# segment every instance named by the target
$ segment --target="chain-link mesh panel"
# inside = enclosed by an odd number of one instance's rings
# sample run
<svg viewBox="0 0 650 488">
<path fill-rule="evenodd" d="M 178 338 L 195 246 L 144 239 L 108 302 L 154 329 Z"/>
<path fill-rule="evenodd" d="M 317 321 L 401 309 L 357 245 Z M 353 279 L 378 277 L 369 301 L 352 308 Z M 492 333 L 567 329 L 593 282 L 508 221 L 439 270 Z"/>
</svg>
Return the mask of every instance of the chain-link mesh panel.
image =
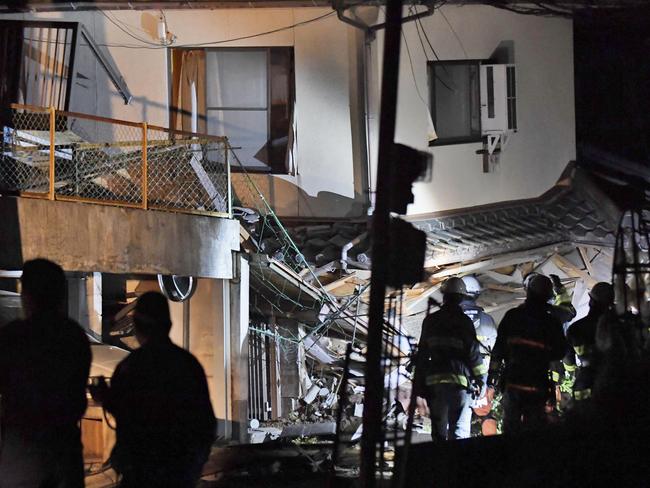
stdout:
<svg viewBox="0 0 650 488">
<path fill-rule="evenodd" d="M 245 167 L 238 158 L 236 150 L 231 150 L 230 154 L 232 167 L 243 171 L 232 175 L 232 190 L 234 198 L 235 214 L 246 209 L 254 210 L 260 216 L 259 221 L 247 226 L 247 230 L 251 235 L 260 251 L 282 262 L 298 273 L 302 272 L 306 269 L 311 269 L 310 274 L 316 283 L 320 284 L 303 255 L 277 216 L 263 194 L 270 194 L 269 179 L 267 175 L 257 175 L 248 173 Z"/>
<path fill-rule="evenodd" d="M 14 110 L 12 118 L 12 126 L 3 127 L 2 154 L 0 161 L 0 191 L 8 192 L 40 194 L 47 196 L 49 189 L 50 150 L 50 114 L 46 108 L 41 111 L 29 110 Z"/>
<path fill-rule="evenodd" d="M 120 205 L 139 206 L 189 212 L 229 213 L 230 209 L 229 200 L 229 177 L 226 139 L 170 131 L 156 127 L 147 129 L 141 124 L 56 111 L 53 130 L 54 142 L 54 196 L 59 199 L 102 201 Z M 0 170 L 0 191 L 49 195 L 50 154 L 51 150 L 50 112 L 46 109 L 14 105 L 12 126 L 3 128 L 2 155 Z M 143 174 L 146 165 L 148 178 Z"/>
<path fill-rule="evenodd" d="M 65 115 L 57 118 L 56 136 L 57 142 L 56 149 L 55 190 L 57 197 L 106 201 L 130 205 L 143 205 L 143 127 L 139 124 L 132 124 L 115 121 L 107 121 L 73 115 Z"/>
<path fill-rule="evenodd" d="M 150 128 L 148 132 L 148 199 L 150 208 L 161 208 L 225 213 L 229 212 L 229 206 L 227 154 L 225 140 L 219 138 L 193 137 L 189 134 L 173 132 L 157 128 Z"/>
</svg>

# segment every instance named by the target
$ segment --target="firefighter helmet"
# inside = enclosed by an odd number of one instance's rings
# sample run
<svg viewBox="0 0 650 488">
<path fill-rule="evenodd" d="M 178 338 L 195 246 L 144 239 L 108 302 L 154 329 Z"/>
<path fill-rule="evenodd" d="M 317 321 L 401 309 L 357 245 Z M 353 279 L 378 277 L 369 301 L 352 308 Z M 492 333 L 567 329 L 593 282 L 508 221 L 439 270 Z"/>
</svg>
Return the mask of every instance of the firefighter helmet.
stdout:
<svg viewBox="0 0 650 488">
<path fill-rule="evenodd" d="M 550 300 L 554 295 L 553 283 L 547 276 L 539 274 L 535 274 L 528 282 L 526 289 L 527 293 L 535 296 L 546 301 Z"/>
<path fill-rule="evenodd" d="M 481 293 L 481 286 L 477 278 L 471 275 L 467 275 L 462 278 L 466 288 L 467 295 L 471 296 L 476 297 Z"/>
<path fill-rule="evenodd" d="M 536 272 L 531 272 L 524 276 L 523 280 L 523 284 L 524 290 L 526 290 L 527 292 L 530 283 L 533 278 L 540 275 L 540 273 Z"/>
<path fill-rule="evenodd" d="M 607 306 L 612 306 L 614 299 L 614 292 L 613 288 L 611 284 L 606 282 L 600 282 L 595 285 L 592 288 L 589 292 L 589 297 L 596 302 L 602 305 Z"/>
<path fill-rule="evenodd" d="M 451 277 L 444 282 L 441 287 L 441 292 L 444 294 L 452 294 L 467 295 L 467 290 L 465 284 L 461 278 L 455 277 Z"/>
</svg>

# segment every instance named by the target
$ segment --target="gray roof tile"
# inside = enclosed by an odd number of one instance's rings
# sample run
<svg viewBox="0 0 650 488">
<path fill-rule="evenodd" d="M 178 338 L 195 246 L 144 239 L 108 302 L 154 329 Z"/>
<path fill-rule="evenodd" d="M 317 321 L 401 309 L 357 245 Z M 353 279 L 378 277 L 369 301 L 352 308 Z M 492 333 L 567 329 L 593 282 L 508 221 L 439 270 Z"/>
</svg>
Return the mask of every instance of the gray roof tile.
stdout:
<svg viewBox="0 0 650 488">
<path fill-rule="evenodd" d="M 602 202 L 591 201 L 587 196 L 592 192 L 584 191 L 572 184 L 571 186 L 557 186 L 538 199 L 506 202 L 481 208 L 470 208 L 439 213 L 429 216 L 413 216 L 408 218 L 415 226 L 428 233 L 427 264 L 440 265 L 469 260 L 505 252 L 532 249 L 549 244 L 574 241 L 578 242 L 585 241 L 610 246 L 614 243 L 614 228 L 602 211 Z M 581 177 L 582 184 L 594 184 L 587 178 Z"/>
</svg>

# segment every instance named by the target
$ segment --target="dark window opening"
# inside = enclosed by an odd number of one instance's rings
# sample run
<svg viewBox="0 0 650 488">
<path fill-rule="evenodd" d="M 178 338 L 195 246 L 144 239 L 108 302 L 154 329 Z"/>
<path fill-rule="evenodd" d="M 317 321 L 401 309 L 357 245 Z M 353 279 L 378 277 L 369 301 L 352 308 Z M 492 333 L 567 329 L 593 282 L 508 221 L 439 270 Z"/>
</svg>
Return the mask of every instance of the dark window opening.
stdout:
<svg viewBox="0 0 650 488">
<path fill-rule="evenodd" d="M 480 88 L 479 77 L 481 60 L 468 60 L 466 61 L 433 61 L 428 63 L 429 73 L 430 98 L 431 112 L 438 138 L 429 145 L 441 145 L 481 141 Z"/>
<path fill-rule="evenodd" d="M 68 110 L 73 74 L 72 70 L 77 36 L 77 22 L 22 21 L 0 20 L 0 106 L 4 112 L 3 118 L 9 117 L 8 106 L 12 103 L 16 103 Z M 8 119 L 2 123 L 10 123 Z"/>
<path fill-rule="evenodd" d="M 514 66 L 507 67 L 507 100 L 508 122 L 508 129 L 513 130 L 517 129 L 516 97 L 516 71 Z"/>
<path fill-rule="evenodd" d="M 215 48 L 195 50 L 172 49 L 172 83 L 171 126 L 179 129 L 228 137 L 238 158 L 247 171 L 267 172 L 283 174 L 289 173 L 293 135 L 294 83 L 294 60 L 292 47 L 275 47 L 271 48 Z M 233 171 L 241 170 L 235 161 L 231 162 Z"/>
<path fill-rule="evenodd" d="M 489 67 L 486 69 L 487 77 L 487 98 L 488 118 L 495 118 L 495 111 L 494 88 L 494 71 L 493 67 Z"/>
</svg>

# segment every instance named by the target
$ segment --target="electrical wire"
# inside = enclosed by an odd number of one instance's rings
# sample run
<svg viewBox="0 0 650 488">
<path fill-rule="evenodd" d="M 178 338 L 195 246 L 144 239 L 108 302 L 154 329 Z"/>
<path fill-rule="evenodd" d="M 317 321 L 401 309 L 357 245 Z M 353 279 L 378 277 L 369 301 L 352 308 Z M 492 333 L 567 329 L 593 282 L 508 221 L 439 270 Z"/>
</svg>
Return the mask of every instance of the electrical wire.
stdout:
<svg viewBox="0 0 650 488">
<path fill-rule="evenodd" d="M 421 19 L 417 18 L 415 24 L 416 30 L 424 55 L 428 62 L 433 60 L 430 60 L 420 33 L 420 28 L 425 36 L 426 38 L 426 33 L 423 26 L 420 21 L 420 26 L 418 29 L 418 21 Z M 450 87 L 447 83 L 440 78 L 434 70 L 432 70 L 434 77 L 446 88 L 450 91 L 456 91 Z M 441 61 L 431 44 L 427 36 L 427 41 L 434 55 L 438 61 Z M 443 69 L 451 81 L 451 76 L 447 70 L 445 64 L 441 64 Z"/>
<path fill-rule="evenodd" d="M 268 35 L 292 29 L 322 20 L 332 16 L 337 12 L 328 12 L 328 13 L 290 25 L 267 31 L 239 37 L 221 40 L 209 41 L 199 43 L 175 45 L 174 48 L 191 48 L 216 45 L 250 39 Z M 113 24 L 124 33 L 138 41 L 147 45 L 122 44 L 116 43 L 97 43 L 98 46 L 105 47 L 132 49 L 148 49 L 152 50 L 159 49 L 166 49 L 170 46 L 155 43 L 139 37 L 126 29 L 118 22 L 108 16 L 105 12 L 100 10 L 101 13 Z M 61 44 L 61 42 L 46 40 L 35 40 L 36 42 L 48 44 Z"/>
<path fill-rule="evenodd" d="M 147 35 L 150 35 L 150 33 L 143 29 L 134 25 L 130 24 L 123 20 L 120 20 L 115 13 L 111 11 L 111 16 L 112 14 L 113 19 L 132 32 L 135 30 Z M 110 11 L 106 11 L 107 13 Z"/>
<path fill-rule="evenodd" d="M 337 12 L 333 11 L 322 15 L 286 26 L 263 32 L 229 39 L 202 42 L 190 44 L 176 45 L 173 47 L 180 48 L 190 48 L 203 47 L 245 40 L 268 35 L 292 29 L 325 19 L 334 15 Z M 99 46 L 129 49 L 167 49 L 168 46 L 149 42 L 135 37 L 135 38 L 149 45 L 140 45 L 118 44 L 110 43 L 98 44 Z"/>
<path fill-rule="evenodd" d="M 439 61 L 440 61 L 440 57 L 439 57 L 430 40 L 427 34 L 423 24 L 421 18 L 418 17 L 416 20 L 416 24 L 419 24 L 421 30 L 435 58 Z"/>
<path fill-rule="evenodd" d="M 130 37 L 138 41 L 146 44 L 150 46 L 161 47 L 166 47 L 139 37 L 132 33 L 126 28 L 121 25 L 115 20 L 110 17 L 107 13 L 102 10 L 98 11 L 111 23 L 115 26 L 121 31 Z"/>
<path fill-rule="evenodd" d="M 413 62 L 408 42 L 405 35 L 403 29 L 401 32 L 405 45 L 408 58 L 413 81 L 417 94 L 419 98 L 429 112 L 428 106 L 425 100 L 420 91 L 414 69 Z"/>
<path fill-rule="evenodd" d="M 425 47 L 417 20 L 416 20 L 415 24 L 416 32 L 426 60 L 427 60 L 427 62 L 431 61 L 429 58 L 428 54 Z M 409 8 L 409 12 L 411 11 Z"/>
<path fill-rule="evenodd" d="M 401 29 L 401 35 L 405 45 L 408 57 L 411 72 L 414 85 L 418 96 L 424 105 L 427 106 L 427 105 L 420 91 L 417 81 L 414 68 L 411 54 L 409 46 L 403 29 Z M 380 10 L 384 11 L 384 15 L 386 15 L 385 9 L 380 6 Z M 428 61 L 428 59 L 425 51 L 425 57 Z M 412 10 L 412 6 L 408 8 Z"/>
<path fill-rule="evenodd" d="M 444 19 L 455 37 L 461 48 L 464 54 L 466 59 L 469 59 L 469 56 L 460 38 L 447 18 L 442 10 L 440 10 L 440 13 Z"/>
</svg>

